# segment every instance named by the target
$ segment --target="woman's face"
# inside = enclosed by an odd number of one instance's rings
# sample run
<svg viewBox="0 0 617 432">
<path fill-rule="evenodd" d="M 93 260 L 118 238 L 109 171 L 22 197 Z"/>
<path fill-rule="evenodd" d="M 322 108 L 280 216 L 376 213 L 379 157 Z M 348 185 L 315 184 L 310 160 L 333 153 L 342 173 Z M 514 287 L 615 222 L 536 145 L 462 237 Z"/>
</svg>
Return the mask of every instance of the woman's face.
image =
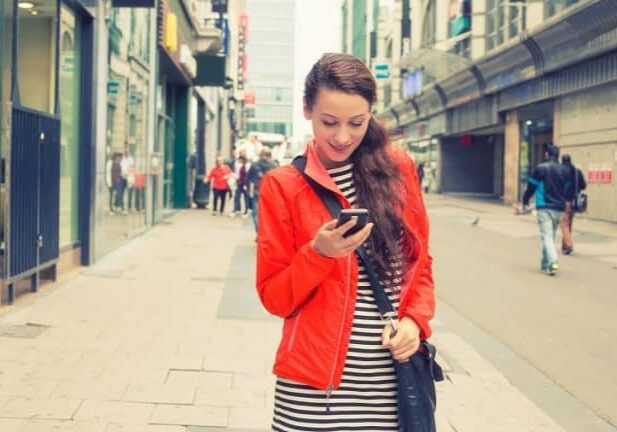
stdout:
<svg viewBox="0 0 617 432">
<path fill-rule="evenodd" d="M 318 91 L 314 105 L 311 110 L 305 105 L 304 110 L 305 118 L 312 123 L 318 157 L 327 169 L 345 164 L 362 141 L 367 130 L 370 118 L 370 103 L 361 96 L 323 88 Z"/>
<path fill-rule="evenodd" d="M 219 157 L 216 158 L 216 165 L 218 166 L 222 166 L 223 164 L 223 158 L 219 156 Z"/>
</svg>

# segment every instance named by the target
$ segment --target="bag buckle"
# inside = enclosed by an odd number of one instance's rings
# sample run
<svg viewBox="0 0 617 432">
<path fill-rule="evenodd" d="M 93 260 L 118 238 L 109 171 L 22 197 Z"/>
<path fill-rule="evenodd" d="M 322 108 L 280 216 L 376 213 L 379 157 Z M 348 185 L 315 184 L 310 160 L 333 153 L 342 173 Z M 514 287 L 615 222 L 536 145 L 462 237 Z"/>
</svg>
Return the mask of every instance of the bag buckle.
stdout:
<svg viewBox="0 0 617 432">
<path fill-rule="evenodd" d="M 391 337 L 395 336 L 398 330 L 397 321 L 398 317 L 396 312 L 394 311 L 389 311 L 382 315 L 382 320 L 385 321 L 389 322 L 390 325 L 392 329 L 392 332 L 390 336 Z"/>
</svg>

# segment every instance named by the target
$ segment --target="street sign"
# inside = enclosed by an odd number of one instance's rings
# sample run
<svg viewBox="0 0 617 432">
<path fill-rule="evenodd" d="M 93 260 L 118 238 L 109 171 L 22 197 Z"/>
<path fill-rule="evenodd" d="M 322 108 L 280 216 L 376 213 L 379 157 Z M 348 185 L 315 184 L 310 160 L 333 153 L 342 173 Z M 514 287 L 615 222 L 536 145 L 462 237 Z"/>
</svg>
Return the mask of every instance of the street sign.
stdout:
<svg viewBox="0 0 617 432">
<path fill-rule="evenodd" d="M 372 71 L 375 79 L 380 80 L 385 80 L 390 79 L 391 74 L 391 70 L 390 63 L 382 62 L 377 63 L 373 63 L 372 67 Z"/>
<path fill-rule="evenodd" d="M 109 80 L 107 86 L 107 92 L 109 95 L 113 95 L 118 94 L 119 85 L 120 85 L 119 81 L 113 80 Z"/>
</svg>

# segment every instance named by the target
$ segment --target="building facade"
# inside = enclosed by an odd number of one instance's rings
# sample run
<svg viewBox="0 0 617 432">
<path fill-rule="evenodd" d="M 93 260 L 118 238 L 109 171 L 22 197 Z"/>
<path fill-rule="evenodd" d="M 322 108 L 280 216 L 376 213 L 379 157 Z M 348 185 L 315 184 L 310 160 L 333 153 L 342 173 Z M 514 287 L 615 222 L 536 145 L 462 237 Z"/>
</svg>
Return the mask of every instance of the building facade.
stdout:
<svg viewBox="0 0 617 432">
<path fill-rule="evenodd" d="M 55 280 L 77 266 L 91 264 L 162 219 L 166 210 L 190 207 L 195 177 L 205 171 L 206 145 L 215 148 L 223 131 L 229 134 L 230 123 L 220 121 L 221 101 L 230 87 L 225 66 L 229 50 L 222 49 L 230 42 L 227 2 L 196 2 L 188 0 L 116 0 L 109 2 L 90 0 L 46 0 L 36 3 L 4 0 L 0 2 L 0 150 L 1 161 L 0 204 L 0 303 L 13 301 L 22 291 L 37 290 L 42 279 Z M 217 19 L 208 18 L 213 11 Z"/>
<path fill-rule="evenodd" d="M 294 62 L 294 40 L 295 6 L 293 0 L 247 0 L 248 29 L 247 57 L 247 78 L 245 104 L 248 134 L 252 131 L 282 134 L 290 137 L 292 132 L 294 100 L 293 96 Z"/>
<path fill-rule="evenodd" d="M 409 150 L 419 158 L 428 158 L 434 170 L 433 191 L 493 196 L 507 203 L 519 202 L 531 169 L 542 160 L 544 148 L 551 143 L 561 147 L 562 152 L 571 154 L 574 162 L 586 174 L 589 185 L 589 217 L 617 222 L 617 186 L 613 177 L 617 156 L 617 125 L 615 116 L 617 76 L 617 3 L 613 0 L 550 0 L 530 2 L 513 2 L 502 0 L 422 0 L 414 4 L 410 11 L 412 24 L 411 51 L 402 58 L 399 66 L 403 72 L 403 97 L 381 113 L 381 118 Z"/>
</svg>

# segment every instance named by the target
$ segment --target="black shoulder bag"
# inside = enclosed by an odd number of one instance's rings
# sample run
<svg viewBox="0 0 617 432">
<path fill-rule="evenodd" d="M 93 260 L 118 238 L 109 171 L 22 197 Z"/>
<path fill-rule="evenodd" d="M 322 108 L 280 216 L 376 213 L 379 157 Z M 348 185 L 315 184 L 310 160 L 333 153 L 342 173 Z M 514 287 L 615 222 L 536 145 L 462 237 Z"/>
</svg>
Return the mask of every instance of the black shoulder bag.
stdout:
<svg viewBox="0 0 617 432">
<path fill-rule="evenodd" d="M 587 211 L 588 203 L 588 197 L 586 193 L 579 189 L 579 169 L 574 166 L 574 174 L 575 178 L 574 185 L 574 193 L 573 208 L 574 212 L 579 213 L 584 213 Z"/>
<path fill-rule="evenodd" d="M 406 362 L 394 361 L 397 378 L 398 390 L 398 419 L 400 432 L 436 432 L 435 418 L 436 400 L 435 381 L 440 381 L 444 379 L 442 370 L 435 360 L 436 347 L 426 341 L 422 341 L 419 350 Z M 397 329 L 397 314 L 388 298 L 368 256 L 365 248 L 361 246 L 356 251 L 367 272 L 380 313 L 384 320 L 389 320 L 395 333 Z M 299 171 L 321 199 L 333 218 L 337 217 L 342 207 L 338 200 L 332 193 L 305 174 L 306 159 L 303 155 L 294 159 L 292 164 Z"/>
</svg>

